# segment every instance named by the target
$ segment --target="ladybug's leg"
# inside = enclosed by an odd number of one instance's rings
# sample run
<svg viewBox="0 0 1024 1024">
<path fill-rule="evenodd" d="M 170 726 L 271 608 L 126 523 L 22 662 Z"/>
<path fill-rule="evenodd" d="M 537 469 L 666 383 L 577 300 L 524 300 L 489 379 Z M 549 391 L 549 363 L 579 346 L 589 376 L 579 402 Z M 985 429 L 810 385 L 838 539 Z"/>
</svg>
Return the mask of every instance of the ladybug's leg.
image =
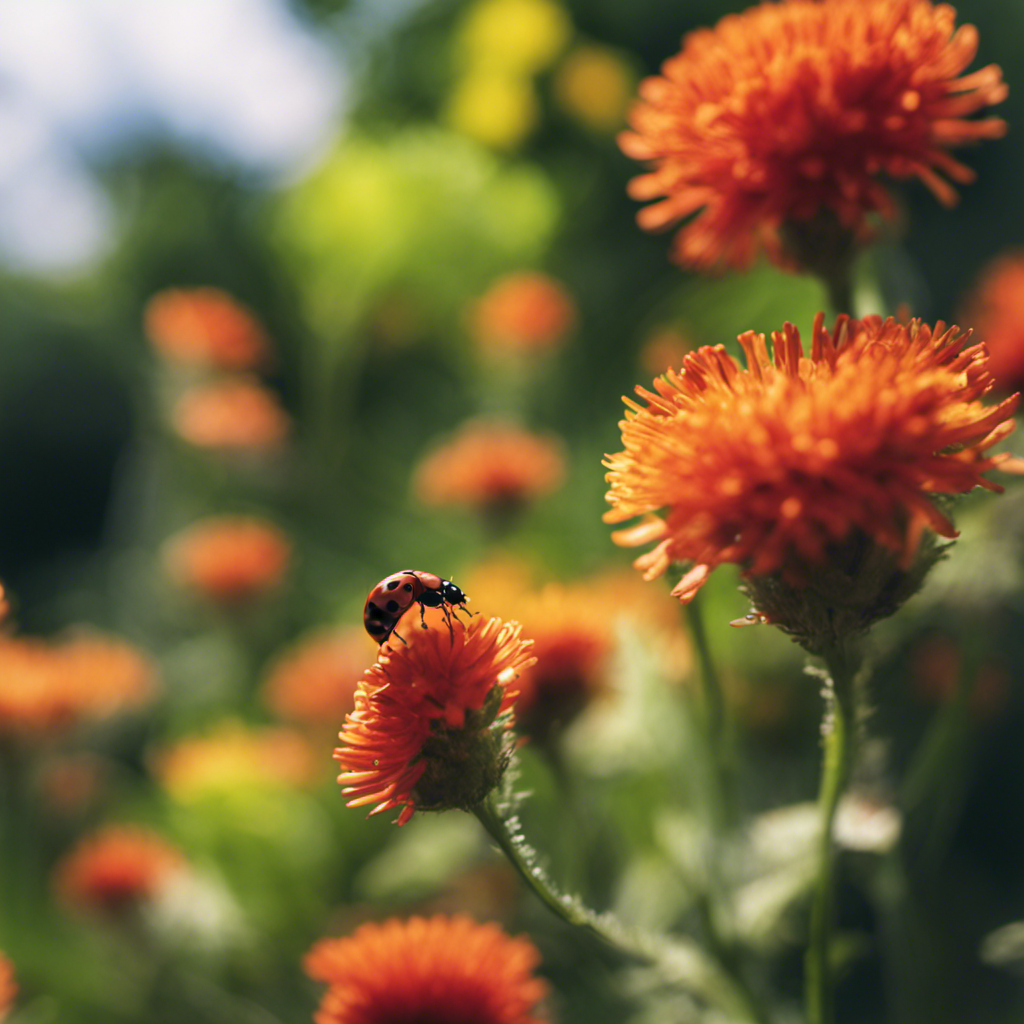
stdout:
<svg viewBox="0 0 1024 1024">
<path fill-rule="evenodd" d="M 469 610 L 465 604 L 456 604 L 451 606 L 452 612 L 457 616 L 460 611 L 466 613 L 470 618 L 477 613 Z"/>
<path fill-rule="evenodd" d="M 443 613 L 449 630 L 451 643 L 454 644 L 454 632 L 451 619 L 452 617 L 450 606 L 446 603 L 442 603 L 441 608 Z"/>
<path fill-rule="evenodd" d="M 421 628 L 427 629 L 428 627 L 425 621 L 425 603 L 421 601 L 419 604 L 420 610 Z"/>
<path fill-rule="evenodd" d="M 403 645 L 407 645 L 407 641 L 399 634 L 393 629 L 390 635 L 398 638 L 403 644 Z"/>
</svg>

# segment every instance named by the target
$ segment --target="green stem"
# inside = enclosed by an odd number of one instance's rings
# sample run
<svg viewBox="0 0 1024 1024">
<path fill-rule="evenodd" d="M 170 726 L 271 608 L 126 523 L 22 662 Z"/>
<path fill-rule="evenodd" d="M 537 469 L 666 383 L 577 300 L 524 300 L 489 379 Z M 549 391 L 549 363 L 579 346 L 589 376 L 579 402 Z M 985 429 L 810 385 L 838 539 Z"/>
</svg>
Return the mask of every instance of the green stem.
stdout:
<svg viewBox="0 0 1024 1024">
<path fill-rule="evenodd" d="M 805 987 L 806 1009 L 809 1024 L 831 1024 L 834 1020 L 834 983 L 829 956 L 835 922 L 835 855 L 832 838 L 836 810 L 848 778 L 852 761 L 852 742 L 855 724 L 853 720 L 853 687 L 856 665 L 849 652 L 838 645 L 824 654 L 828 672 L 825 682 L 824 757 L 819 799 L 820 827 L 817 856 L 817 870 L 812 896 L 809 943 L 805 959 Z"/>
<path fill-rule="evenodd" d="M 724 949 L 715 932 L 711 951 L 716 961 L 704 958 L 698 946 L 679 941 L 672 943 L 662 937 L 626 926 L 610 913 L 599 914 L 584 905 L 579 898 L 561 892 L 539 862 L 537 853 L 525 840 L 519 828 L 518 819 L 510 812 L 508 803 L 493 792 L 473 808 L 475 815 L 533 893 L 558 917 L 571 926 L 583 929 L 620 952 L 663 968 L 671 974 L 673 960 L 679 957 L 686 965 L 686 985 L 710 1001 L 717 1002 L 730 1012 L 754 1024 L 768 1024 L 768 1016 L 735 967 L 734 958 L 721 955 Z"/>
<path fill-rule="evenodd" d="M 734 736 L 719 676 L 711 653 L 704 622 L 700 594 L 685 606 L 685 614 L 699 665 L 702 687 L 703 718 L 715 785 L 712 800 L 717 825 L 735 821 L 735 791 Z"/>
</svg>

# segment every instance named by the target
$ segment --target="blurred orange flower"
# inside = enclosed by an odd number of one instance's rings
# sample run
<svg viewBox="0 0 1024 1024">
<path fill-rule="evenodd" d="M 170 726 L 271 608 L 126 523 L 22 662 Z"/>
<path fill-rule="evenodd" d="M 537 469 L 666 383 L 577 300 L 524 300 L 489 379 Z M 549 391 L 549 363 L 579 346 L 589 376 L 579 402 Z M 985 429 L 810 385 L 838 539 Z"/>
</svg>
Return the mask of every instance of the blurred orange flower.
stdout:
<svg viewBox="0 0 1024 1024">
<path fill-rule="evenodd" d="M 205 735 L 185 737 L 154 755 L 153 761 L 155 773 L 166 790 L 177 799 L 185 801 L 211 793 L 251 787 L 298 787 L 312 781 L 316 774 L 315 757 L 306 738 L 299 732 L 283 727 L 250 727 L 232 719 L 221 723 Z"/>
<path fill-rule="evenodd" d="M 362 628 L 353 626 L 345 629 L 325 630 L 305 637 L 280 656 L 272 666 L 263 689 L 264 702 L 278 716 L 312 726 L 327 726 L 334 730 L 338 720 L 353 710 L 356 685 L 367 666 L 375 660 L 379 645 Z"/>
<path fill-rule="evenodd" d="M 612 535 L 618 544 L 632 546 L 657 541 L 656 547 L 633 564 L 652 580 L 677 560 L 695 563 L 674 594 L 690 601 L 715 565 L 732 561 L 754 576 L 777 572 L 798 583 L 807 567 L 824 562 L 828 547 L 859 530 L 909 564 L 926 527 L 945 537 L 956 536 L 952 522 L 932 502 L 930 495 L 963 493 L 977 486 L 1002 490 L 982 474 L 1009 459 L 1009 455 L 984 456 L 984 451 L 1012 430 L 1017 396 L 991 408 L 979 400 L 993 385 L 983 345 L 967 346 L 958 329 L 870 317 L 857 321 L 841 315 L 830 333 L 818 314 L 809 358 L 804 355 L 798 331 L 790 324 L 772 335 L 775 356 L 770 355 L 764 336 L 749 332 L 738 338 L 748 358 L 746 370 L 721 347 L 704 347 L 686 357 L 681 370 L 654 380 L 655 394 L 639 387 L 621 426 L 625 450 L 607 458 L 610 509 L 604 519 L 615 524 L 642 515 L 641 523 Z"/>
<path fill-rule="evenodd" d="M 251 311 L 225 292 L 210 286 L 190 289 L 169 289 L 158 293 L 149 300 L 144 312 L 144 326 L 148 338 L 160 354 L 174 362 L 236 370 L 253 368 L 267 362 L 270 351 L 270 343 L 263 329 Z"/>
<path fill-rule="evenodd" d="M 347 716 L 334 756 L 342 770 L 338 778 L 350 807 L 376 803 L 371 815 L 405 804 L 396 822 L 405 824 L 417 808 L 436 809 L 474 806 L 500 781 L 509 753 L 503 733 L 510 724 L 515 691 L 510 688 L 517 675 L 532 662 L 531 643 L 520 638 L 520 625 L 476 617 L 467 625 L 453 619 L 451 632 L 438 610 L 426 609 L 428 630 L 410 630 L 407 644 L 387 642 L 380 649 L 378 661 L 364 672 L 356 691 L 355 710 Z"/>
<path fill-rule="evenodd" d="M 525 271 L 506 275 L 495 281 L 484 295 L 477 299 L 470 312 L 470 325 L 473 336 L 484 349 L 499 351 L 537 352 L 550 349 L 562 341 L 576 323 L 577 313 L 574 301 L 563 285 L 545 273 Z"/>
<path fill-rule="evenodd" d="M 58 897 L 69 906 L 114 915 L 151 900 L 170 877 L 185 869 L 185 860 L 182 854 L 157 833 L 143 827 L 126 825 L 110 825 L 82 839 L 58 864 L 54 876 L 54 885 Z"/>
<path fill-rule="evenodd" d="M 466 916 L 436 916 L 429 918 L 394 919 L 361 925 L 350 937 L 320 940 L 307 954 L 304 967 L 311 977 L 330 985 L 314 1018 L 317 1024 L 372 1024 L 428 1021 L 482 1024 L 542 1024 L 543 1018 L 535 1016 L 536 1007 L 547 994 L 547 985 L 533 974 L 541 958 L 529 939 L 508 937 L 495 923 L 478 924 Z"/>
<path fill-rule="evenodd" d="M 957 194 L 949 182 L 970 183 L 974 172 L 948 154 L 951 147 L 1004 135 L 1007 127 L 1001 119 L 966 120 L 968 116 L 1007 97 L 1000 70 L 995 64 L 958 78 L 976 55 L 979 35 L 972 25 L 956 27 L 953 7 L 919 0 L 783 0 L 723 18 L 714 29 L 695 30 L 684 39 L 681 52 L 664 63 L 661 76 L 644 80 L 619 145 L 628 156 L 650 163 L 654 170 L 631 181 L 630 195 L 637 200 L 661 199 L 638 214 L 640 226 L 654 230 L 687 220 L 675 239 L 676 261 L 702 269 L 719 264 L 747 267 L 762 244 L 774 260 L 781 261 L 780 228 L 787 222 L 807 221 L 821 211 L 831 212 L 851 232 L 863 234 L 869 213 L 891 214 L 893 203 L 878 177 L 920 178 L 944 205 L 953 205 Z"/>
<path fill-rule="evenodd" d="M 165 546 L 164 554 L 167 571 L 180 585 L 197 591 L 214 601 L 226 604 L 242 602 L 267 592 L 282 581 L 291 555 L 291 542 L 279 528 L 266 521 L 242 516 L 220 516 L 199 521 L 170 539 Z"/>
<path fill-rule="evenodd" d="M 196 446 L 217 449 L 260 450 L 279 447 L 289 435 L 290 422 L 277 397 L 272 391 L 247 378 L 223 380 L 185 392 L 175 404 L 172 419 L 175 430 L 183 439 Z"/>
<path fill-rule="evenodd" d="M 0 953 L 0 1021 L 6 1017 L 17 995 L 18 987 L 16 983 L 12 964 L 6 956 Z"/>
<path fill-rule="evenodd" d="M 462 504 L 487 508 L 519 505 L 557 489 L 565 477 L 565 463 L 562 445 L 556 439 L 531 433 L 513 424 L 487 420 L 471 420 L 464 424 L 450 439 L 436 447 L 423 458 L 416 469 L 413 485 L 417 499 L 428 505 Z"/>
<path fill-rule="evenodd" d="M 911 652 L 909 670 L 910 681 L 919 696 L 928 703 L 937 704 L 951 700 L 956 692 L 964 666 L 963 653 L 952 638 L 938 634 L 932 634 L 919 641 Z M 976 667 L 970 689 L 969 708 L 978 718 L 989 719 L 1006 706 L 1010 691 L 1010 677 L 1005 669 L 989 660 Z"/>
<path fill-rule="evenodd" d="M 967 305 L 963 318 L 985 344 L 989 352 L 989 368 L 999 388 L 1007 392 L 1019 389 L 1024 383 L 1024 250 L 1005 254 L 991 262 L 983 271 Z"/>
<path fill-rule="evenodd" d="M 53 643 L 35 638 L 0 638 L 0 731 L 41 731 L 59 729 L 87 719 L 99 719 L 150 700 L 156 688 L 157 673 L 154 665 L 146 656 L 123 640 L 84 633 Z"/>
<path fill-rule="evenodd" d="M 534 642 L 535 663 L 523 671 L 517 685 L 516 713 L 518 728 L 537 741 L 568 724 L 606 684 L 606 668 L 614 643 L 615 607 L 602 593 L 591 591 L 586 584 L 571 586 L 552 583 L 526 597 L 516 612 L 525 632 Z"/>
</svg>

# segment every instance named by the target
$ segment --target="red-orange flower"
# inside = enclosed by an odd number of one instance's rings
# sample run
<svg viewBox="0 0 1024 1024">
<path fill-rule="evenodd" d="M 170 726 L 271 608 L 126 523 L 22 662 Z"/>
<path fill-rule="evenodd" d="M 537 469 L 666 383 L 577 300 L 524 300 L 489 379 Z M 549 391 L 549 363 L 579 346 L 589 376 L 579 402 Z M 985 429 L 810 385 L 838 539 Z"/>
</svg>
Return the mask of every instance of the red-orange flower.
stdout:
<svg viewBox="0 0 1024 1024">
<path fill-rule="evenodd" d="M 429 505 L 465 504 L 486 508 L 515 506 L 553 491 L 562 483 L 566 471 L 562 446 L 556 439 L 531 433 L 513 424 L 483 420 L 466 422 L 453 437 L 427 454 L 417 468 L 413 487 L 419 500 Z"/>
<path fill-rule="evenodd" d="M 963 320 L 984 339 L 989 352 L 989 368 L 999 388 L 1005 391 L 1011 391 L 1024 385 L 1024 251 L 1004 254 L 985 267 L 969 302 Z"/>
<path fill-rule="evenodd" d="M 214 601 L 229 604 L 245 601 L 268 591 L 280 582 L 286 570 L 291 554 L 291 545 L 286 535 L 277 527 L 261 520 L 240 516 L 211 517 L 196 523 L 171 539 L 165 549 L 165 561 L 170 575 L 181 585 L 198 591 Z"/>
<path fill-rule="evenodd" d="M 149 300 L 144 313 L 145 331 L 153 346 L 166 358 L 180 363 L 229 369 L 250 369 L 266 362 L 270 351 L 270 343 L 263 329 L 251 311 L 225 292 L 210 287 L 187 289 L 168 289 L 157 294 Z"/>
<path fill-rule="evenodd" d="M 120 639 L 83 633 L 55 643 L 35 638 L 0 638 L 0 732 L 8 730 L 33 732 L 58 729 L 88 719 L 102 718 L 142 703 L 151 697 L 156 687 L 157 671 L 147 656 Z"/>
<path fill-rule="evenodd" d="M 534 1015 L 538 1003 L 546 996 L 547 986 L 533 974 L 541 959 L 530 940 L 510 937 L 494 924 L 478 924 L 465 916 L 433 916 L 364 924 L 349 937 L 321 940 L 306 955 L 305 968 L 310 977 L 330 985 L 314 1018 L 317 1024 L 515 1024 L 542 1024 L 543 1018 Z"/>
<path fill-rule="evenodd" d="M 701 29 L 685 37 L 682 50 L 663 65 L 661 76 L 645 79 L 629 119 L 633 130 L 619 136 L 622 151 L 654 168 L 631 182 L 630 195 L 639 200 L 660 199 L 637 215 L 642 228 L 657 229 L 688 220 L 675 239 L 675 260 L 702 269 L 718 264 L 746 267 L 762 244 L 774 260 L 781 261 L 780 227 L 828 212 L 853 233 L 863 233 L 869 213 L 891 214 L 893 202 L 878 179 L 881 173 L 897 179 L 919 177 L 946 206 L 957 200 L 952 182 L 970 183 L 974 172 L 950 156 L 949 147 L 1005 134 L 1002 119 L 966 120 L 967 116 L 1004 99 L 1008 92 L 996 65 L 962 76 L 978 49 L 977 31 L 969 24 L 956 29 L 954 8 L 920 0 L 783 0 L 723 18 L 714 29 Z"/>
<path fill-rule="evenodd" d="M 79 908 L 114 914 L 152 899 L 169 879 L 184 868 L 185 860 L 182 854 L 157 833 L 138 826 L 110 825 L 82 839 L 59 863 L 55 872 L 54 883 L 57 894 L 66 904 Z"/>
<path fill-rule="evenodd" d="M 326 630 L 306 637 L 280 656 L 272 666 L 264 687 L 264 700 L 268 707 L 281 717 L 315 726 L 327 725 L 333 730 L 337 728 L 337 722 L 354 708 L 354 697 L 357 681 L 368 664 L 375 659 L 379 645 L 360 627 L 354 626 L 346 629 Z"/>
<path fill-rule="evenodd" d="M 13 968 L 8 958 L 0 952 L 0 1021 L 6 1017 L 16 997 L 18 989 L 15 979 Z"/>
<path fill-rule="evenodd" d="M 633 563 L 649 579 L 662 574 L 673 561 L 695 563 L 674 594 L 689 601 L 714 566 L 733 561 L 751 575 L 780 574 L 798 583 L 808 566 L 824 563 L 829 547 L 859 531 L 909 564 L 926 527 L 945 537 L 956 536 L 952 521 L 932 503 L 931 495 L 963 493 L 977 486 L 1002 490 L 982 475 L 1010 456 L 984 457 L 985 450 L 1012 430 L 1016 396 L 990 408 L 979 400 L 993 385 L 984 345 L 968 345 L 958 329 L 870 317 L 860 321 L 841 316 L 830 333 L 818 314 L 809 358 L 804 355 L 798 331 L 790 324 L 772 335 L 775 355 L 770 355 L 764 336 L 749 332 L 739 337 L 749 365 L 745 369 L 721 347 L 705 347 L 687 356 L 679 373 L 672 370 L 654 382 L 655 394 L 638 387 L 641 403 L 626 400 L 629 410 L 621 426 L 625 451 L 607 457 L 610 509 L 604 519 L 615 524 L 641 514 L 641 523 L 614 536 L 618 543 L 631 546 L 656 541 L 658 546 Z"/>
<path fill-rule="evenodd" d="M 196 446 L 215 449 L 256 450 L 272 449 L 281 445 L 287 437 L 290 425 L 288 417 L 275 394 L 266 388 L 246 378 L 236 378 L 194 388 L 184 393 L 175 405 L 172 417 L 174 428 L 182 438 Z"/>
<path fill-rule="evenodd" d="M 532 662 L 530 641 L 521 640 L 519 624 L 475 617 L 468 625 L 453 619 L 451 632 L 438 610 L 428 609 L 427 630 L 410 629 L 406 644 L 392 640 L 381 647 L 378 662 L 364 672 L 356 691 L 355 710 L 347 716 L 334 756 L 342 770 L 338 778 L 350 807 L 374 804 L 373 815 L 404 804 L 397 821 L 403 825 L 416 810 L 474 806 L 498 783 L 508 760 L 506 733 L 516 692 L 510 688 L 518 673 Z"/>
<path fill-rule="evenodd" d="M 473 335 L 484 349 L 532 352 L 547 350 L 559 343 L 576 323 L 575 302 L 562 284 L 545 273 L 525 271 L 506 275 L 493 283 L 486 293 L 475 302 L 470 312 L 470 324 Z"/>
</svg>

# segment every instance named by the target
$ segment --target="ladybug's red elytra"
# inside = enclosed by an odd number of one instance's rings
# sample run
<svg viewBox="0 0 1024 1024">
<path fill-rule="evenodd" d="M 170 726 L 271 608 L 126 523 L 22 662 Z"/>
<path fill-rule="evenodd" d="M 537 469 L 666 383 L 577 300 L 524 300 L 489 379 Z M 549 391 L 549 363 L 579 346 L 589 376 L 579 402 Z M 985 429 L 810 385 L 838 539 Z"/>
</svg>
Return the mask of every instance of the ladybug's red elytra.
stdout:
<svg viewBox="0 0 1024 1024">
<path fill-rule="evenodd" d="M 467 598 L 457 585 L 434 574 L 418 570 L 402 570 L 380 581 L 370 592 L 364 607 L 364 626 L 368 634 L 381 645 L 393 634 L 405 643 L 400 634 L 395 633 L 395 628 L 403 614 L 416 602 L 420 605 L 421 624 L 425 626 L 422 610 L 426 607 L 438 607 L 442 609 L 451 632 L 451 612 L 448 607 L 465 609 Z"/>
</svg>

